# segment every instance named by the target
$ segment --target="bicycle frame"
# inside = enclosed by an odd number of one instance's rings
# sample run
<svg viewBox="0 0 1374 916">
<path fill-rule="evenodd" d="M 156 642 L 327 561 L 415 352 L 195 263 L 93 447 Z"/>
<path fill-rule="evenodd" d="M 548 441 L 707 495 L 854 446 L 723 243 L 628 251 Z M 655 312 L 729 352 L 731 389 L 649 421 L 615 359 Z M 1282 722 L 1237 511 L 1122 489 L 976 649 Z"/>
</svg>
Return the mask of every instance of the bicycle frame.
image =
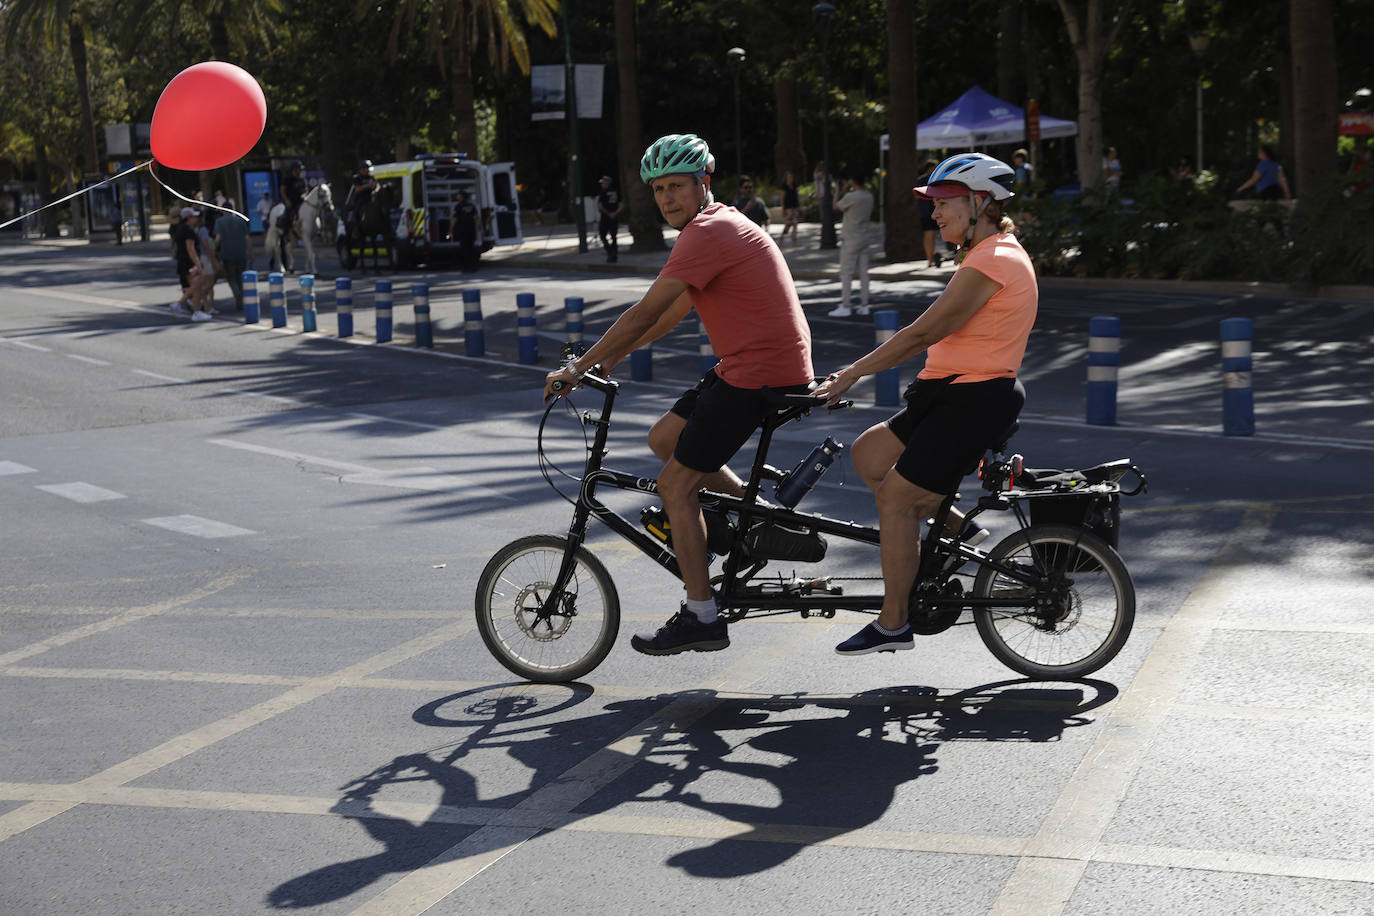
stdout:
<svg viewBox="0 0 1374 916">
<path fill-rule="evenodd" d="M 803 396 L 793 396 L 765 420 L 743 498 L 704 490 L 716 507 L 735 515 L 738 521 L 724 562 L 716 602 L 723 611 L 767 613 L 816 612 L 829 617 L 837 610 L 877 613 L 883 603 L 883 593 L 846 595 L 831 587 L 829 577 L 806 580 L 776 580 L 782 587 L 772 592 L 747 585 L 770 561 L 749 558 L 745 538 L 753 525 L 774 523 L 811 528 L 821 533 L 875 546 L 880 544 L 879 529 L 816 514 L 757 503 L 758 491 L 765 480 L 780 481 L 786 474 L 765 463 L 774 431 L 825 402 Z M 595 427 L 568 533 L 568 544 L 556 579 L 540 609 L 540 617 L 557 613 L 556 597 L 563 592 L 573 571 L 575 550 L 585 541 L 588 520 L 594 516 L 678 579 L 683 578 L 675 555 L 663 544 L 596 498 L 599 487 L 657 494 L 657 480 L 602 467 L 618 383 L 587 374 L 581 384 L 603 393 L 603 407 L 598 417 L 584 412 L 581 422 Z M 958 494 L 953 492 L 941 504 L 924 538 L 917 583 L 933 581 L 952 556 L 995 570 L 1004 577 L 1034 588 L 1045 585 L 1048 570 L 1031 571 L 990 560 L 987 553 L 942 536 L 944 525 Z M 928 606 L 936 610 L 990 607 L 1009 609 L 1035 607 L 1035 597 L 979 597 L 965 593 L 927 596 Z M 1022 528 L 1028 524 L 1018 504 L 999 495 L 981 499 L 967 517 L 972 518 L 989 508 L 1013 509 Z"/>
</svg>

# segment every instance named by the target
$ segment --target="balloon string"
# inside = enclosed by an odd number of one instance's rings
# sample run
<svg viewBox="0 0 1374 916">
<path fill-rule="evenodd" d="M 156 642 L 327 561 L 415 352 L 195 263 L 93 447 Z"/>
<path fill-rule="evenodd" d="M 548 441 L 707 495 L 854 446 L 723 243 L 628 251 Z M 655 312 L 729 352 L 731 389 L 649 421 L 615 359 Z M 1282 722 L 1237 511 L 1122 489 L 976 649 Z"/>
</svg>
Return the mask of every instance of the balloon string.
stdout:
<svg viewBox="0 0 1374 916">
<path fill-rule="evenodd" d="M 233 209 L 186 197 L 169 186 L 158 177 L 152 165 L 153 159 L 147 164 L 149 173 L 155 181 L 172 195 L 197 207 L 204 207 L 219 210 L 237 216 L 245 222 L 249 222 L 249 217 Z"/>
<path fill-rule="evenodd" d="M 83 195 L 146 167 L 155 181 L 175 197 L 197 206 L 220 210 L 237 216 L 245 222 L 250 222 L 247 216 L 232 209 L 185 197 L 170 187 L 158 177 L 152 167 L 155 160 L 151 159 L 86 188 L 81 189 L 60 199 L 11 219 L 0 224 L 1 229 L 51 208 Z"/>
</svg>

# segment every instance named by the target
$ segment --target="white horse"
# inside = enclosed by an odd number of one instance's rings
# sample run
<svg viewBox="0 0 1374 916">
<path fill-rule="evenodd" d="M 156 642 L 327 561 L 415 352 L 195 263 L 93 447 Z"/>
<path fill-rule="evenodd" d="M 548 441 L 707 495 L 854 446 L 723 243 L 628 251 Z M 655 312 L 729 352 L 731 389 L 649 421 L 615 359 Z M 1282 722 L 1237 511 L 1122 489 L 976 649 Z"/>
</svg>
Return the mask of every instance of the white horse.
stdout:
<svg viewBox="0 0 1374 916">
<path fill-rule="evenodd" d="M 303 241 L 306 253 L 306 272 L 313 275 L 316 271 L 316 259 L 313 241 L 315 233 L 322 230 L 322 226 L 333 227 L 333 209 L 331 189 L 328 183 L 321 182 L 313 187 L 303 198 L 299 209 L 296 232 Z"/>
</svg>

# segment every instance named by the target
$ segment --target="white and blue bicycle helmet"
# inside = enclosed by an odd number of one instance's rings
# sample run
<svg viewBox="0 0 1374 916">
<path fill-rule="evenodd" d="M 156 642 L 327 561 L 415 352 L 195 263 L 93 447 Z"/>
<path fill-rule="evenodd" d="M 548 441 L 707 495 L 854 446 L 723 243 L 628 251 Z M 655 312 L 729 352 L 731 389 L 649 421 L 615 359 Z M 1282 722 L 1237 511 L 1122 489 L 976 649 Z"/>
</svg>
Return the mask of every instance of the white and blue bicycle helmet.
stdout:
<svg viewBox="0 0 1374 916">
<path fill-rule="evenodd" d="M 992 201 L 1002 201 L 1013 197 L 1014 170 L 1004 162 L 977 152 L 968 152 L 954 155 L 944 160 L 931 172 L 927 184 L 912 190 L 916 196 L 928 199 L 952 198 L 967 195 L 970 206 L 969 226 L 965 233 L 965 242 L 970 242 L 978 218 Z M 979 193 L 987 195 L 980 206 L 977 200 Z"/>
</svg>

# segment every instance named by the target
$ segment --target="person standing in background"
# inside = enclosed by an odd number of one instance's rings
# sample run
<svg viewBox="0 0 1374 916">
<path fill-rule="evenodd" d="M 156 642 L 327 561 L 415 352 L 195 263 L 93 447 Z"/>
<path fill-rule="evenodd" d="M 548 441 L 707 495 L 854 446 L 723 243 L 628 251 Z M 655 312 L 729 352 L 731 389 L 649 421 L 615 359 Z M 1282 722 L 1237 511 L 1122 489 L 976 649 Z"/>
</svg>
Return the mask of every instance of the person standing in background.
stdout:
<svg viewBox="0 0 1374 916">
<path fill-rule="evenodd" d="M 784 217 L 784 225 L 779 240 L 780 246 L 790 230 L 794 247 L 798 244 L 798 235 L 797 230 L 801 215 L 801 208 L 798 189 L 793 172 L 787 171 L 780 187 L 782 195 L 781 203 Z"/>
<path fill-rule="evenodd" d="M 599 237 L 607 253 L 606 257 L 607 263 L 615 263 L 618 258 L 618 231 L 619 219 L 623 209 L 623 203 L 618 192 L 612 186 L 612 178 L 608 175 L 603 175 L 599 181 L 601 189 L 596 200 L 599 214 Z"/>
<path fill-rule="evenodd" d="M 831 317 L 848 317 L 856 313 L 862 316 L 870 314 L 869 296 L 870 290 L 869 265 L 869 226 L 874 208 L 874 197 L 863 185 L 863 176 L 854 173 L 847 178 L 847 193 L 834 204 L 843 215 L 840 260 L 841 304 L 827 313 Z M 849 307 L 852 280 L 857 272 L 860 283 L 860 304 L 855 310 Z"/>
</svg>

